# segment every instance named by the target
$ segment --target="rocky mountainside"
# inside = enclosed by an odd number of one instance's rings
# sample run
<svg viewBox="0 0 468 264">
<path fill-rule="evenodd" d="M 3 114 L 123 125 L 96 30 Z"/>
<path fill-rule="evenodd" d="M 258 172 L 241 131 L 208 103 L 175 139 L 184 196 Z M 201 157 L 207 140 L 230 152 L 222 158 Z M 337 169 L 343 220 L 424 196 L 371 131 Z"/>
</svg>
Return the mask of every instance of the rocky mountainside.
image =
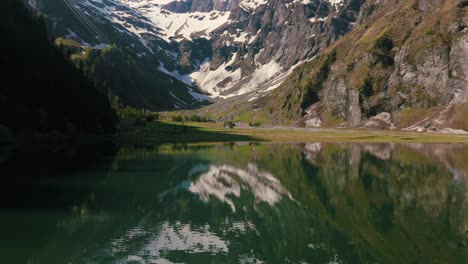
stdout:
<svg viewBox="0 0 468 264">
<path fill-rule="evenodd" d="M 100 54 L 87 68 L 106 69 L 124 56 L 129 63 L 93 78 L 105 84 L 115 79 L 112 71 L 127 72 L 121 79 L 108 85 L 110 91 L 124 98 L 124 102 L 153 109 L 183 108 L 213 98 L 216 103 L 201 110 L 204 114 L 217 118 L 243 121 L 316 127 L 325 126 L 356 126 L 378 128 L 400 128 L 420 130 L 468 129 L 467 110 L 467 0 L 461 0 L 184 0 L 57 0 L 54 4 L 41 0 L 31 0 L 31 4 L 50 17 L 52 35 L 77 41 L 86 48 L 78 58 L 87 61 L 89 49 Z M 117 55 L 105 57 L 109 47 L 117 47 Z"/>
<path fill-rule="evenodd" d="M 415 0 L 409 1 L 388 0 L 384 1 L 367 1 L 363 6 L 358 20 L 359 24 L 353 31 L 337 41 L 312 60 L 296 68 L 284 83 L 269 96 L 257 99 L 248 104 L 232 101 L 235 110 L 224 109 L 234 118 L 247 121 L 258 119 L 279 124 L 292 124 L 309 127 L 332 126 L 357 126 L 375 128 L 398 128 L 425 131 L 460 129 L 468 130 L 468 27 L 467 1 L 441 0 Z"/>
<path fill-rule="evenodd" d="M 360 7 L 364 1 L 297 1 L 272 0 L 268 1 L 214 1 L 212 6 L 207 7 L 198 3 L 207 1 L 184 2 L 187 6 L 166 5 L 171 10 L 177 12 L 192 12 L 196 11 L 223 12 L 227 18 L 226 22 L 216 29 L 210 32 L 205 31 L 193 32 L 189 35 L 177 36 L 181 54 L 187 54 L 188 58 L 179 62 L 187 61 L 198 62 L 202 58 L 190 57 L 194 50 L 189 43 L 189 39 L 208 39 L 210 46 L 208 55 L 200 65 L 194 64 L 192 69 L 188 69 L 190 79 L 213 96 L 225 98 L 248 93 L 253 91 L 260 93 L 276 88 L 290 72 L 290 69 L 310 59 L 322 49 L 353 28 L 358 18 Z M 184 69 L 178 69 L 185 73 Z"/>
<path fill-rule="evenodd" d="M 183 1 L 165 0 L 57 0 L 53 2 L 42 0 L 30 0 L 31 4 L 50 18 L 53 37 L 63 37 L 77 41 L 87 48 L 96 50 L 108 48 L 110 44 L 114 44 L 126 54 L 131 54 L 133 64 L 144 65 L 149 73 L 160 76 L 156 89 L 169 91 L 157 95 L 176 108 L 185 107 L 195 102 L 209 99 L 195 88 L 199 87 L 213 97 L 225 98 L 247 94 L 247 100 L 277 88 L 293 68 L 305 61 L 312 59 L 318 52 L 352 29 L 364 16 L 360 9 L 365 0 L 187 0 Z M 147 90 L 141 91 L 134 87 L 132 93 L 143 95 L 135 98 L 119 90 L 113 92 L 125 99 L 126 103 L 137 105 L 140 99 L 156 96 Z M 144 106 L 154 106 L 154 103 L 143 103 Z M 165 74 L 165 78 L 159 74 Z"/>
</svg>

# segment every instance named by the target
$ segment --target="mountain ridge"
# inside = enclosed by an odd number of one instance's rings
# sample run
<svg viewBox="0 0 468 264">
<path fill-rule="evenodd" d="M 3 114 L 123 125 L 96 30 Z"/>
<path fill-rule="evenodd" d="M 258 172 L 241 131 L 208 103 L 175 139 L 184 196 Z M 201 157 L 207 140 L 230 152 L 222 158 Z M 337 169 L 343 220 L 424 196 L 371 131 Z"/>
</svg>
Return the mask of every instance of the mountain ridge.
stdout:
<svg viewBox="0 0 468 264">
<path fill-rule="evenodd" d="M 320 0 L 276 0 L 254 1 L 245 0 L 221 1 L 178 1 L 166 0 L 162 1 L 144 0 L 140 1 L 120 0 L 66 0 L 64 5 L 54 4 L 58 10 L 68 9 L 68 12 L 82 22 L 80 26 L 50 7 L 54 5 L 41 0 L 34 0 L 33 5 L 40 11 L 52 17 L 52 36 L 72 38 L 89 47 L 107 46 L 115 42 L 119 48 L 125 48 L 139 57 L 150 57 L 155 68 L 166 75 L 172 82 L 177 81 L 187 84 L 187 91 L 192 84 L 216 97 L 225 98 L 254 91 L 267 92 L 277 87 L 291 68 L 311 58 L 323 48 L 351 29 L 358 18 L 363 0 L 330 1 Z M 164 84 L 159 89 L 170 89 Z M 303 41 L 304 34 L 308 36 L 307 41 Z M 176 101 L 180 98 L 171 98 Z"/>
<path fill-rule="evenodd" d="M 215 1 L 89 0 L 66 0 L 72 2 L 93 23 L 108 28 L 114 38 L 119 38 L 118 48 L 123 49 L 140 65 L 142 60 L 149 62 L 142 68 L 152 70 L 147 74 L 161 74 L 161 85 L 157 89 L 162 91 L 166 108 L 183 108 L 205 100 L 215 101 L 214 105 L 203 107 L 199 112 L 217 119 L 225 120 L 236 119 L 242 121 L 315 127 L 328 126 L 437 130 L 452 127 L 466 130 L 468 125 L 464 118 L 458 117 L 452 120 L 452 116 L 462 116 L 465 111 L 467 81 L 466 64 L 466 1 L 420 0 L 405 1 L 387 0 L 357 0 L 335 1 L 315 0 Z M 88 46 L 94 47 L 102 44 L 95 38 Z M 416 111 L 421 111 L 421 119 L 414 117 Z M 68 31 L 68 37 L 75 37 Z"/>
</svg>

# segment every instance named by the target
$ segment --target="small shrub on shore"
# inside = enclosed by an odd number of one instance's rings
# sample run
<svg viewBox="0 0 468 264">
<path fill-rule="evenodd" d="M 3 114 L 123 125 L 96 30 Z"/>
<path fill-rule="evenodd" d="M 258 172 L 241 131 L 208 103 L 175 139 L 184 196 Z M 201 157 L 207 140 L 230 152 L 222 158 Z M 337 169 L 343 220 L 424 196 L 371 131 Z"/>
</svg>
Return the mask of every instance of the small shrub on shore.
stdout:
<svg viewBox="0 0 468 264">
<path fill-rule="evenodd" d="M 237 125 L 233 122 L 231 121 L 227 121 L 224 123 L 224 127 L 228 127 L 232 129 L 233 128 Z"/>
</svg>

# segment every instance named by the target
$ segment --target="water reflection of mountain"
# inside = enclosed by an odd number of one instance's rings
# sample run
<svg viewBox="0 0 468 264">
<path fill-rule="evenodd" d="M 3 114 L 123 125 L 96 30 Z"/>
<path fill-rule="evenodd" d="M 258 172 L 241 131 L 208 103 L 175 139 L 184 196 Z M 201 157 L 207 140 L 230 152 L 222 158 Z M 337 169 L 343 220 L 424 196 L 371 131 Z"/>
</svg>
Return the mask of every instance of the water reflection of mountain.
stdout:
<svg viewBox="0 0 468 264">
<path fill-rule="evenodd" d="M 327 193 L 327 202 L 320 201 L 327 218 L 351 234 L 355 241 L 372 250 L 379 262 L 389 263 L 402 262 L 449 263 L 463 263 L 467 259 L 468 219 L 468 188 L 467 166 L 464 161 L 468 157 L 467 146 L 460 145 L 396 144 L 344 144 L 339 147 L 326 145 L 317 153 L 311 154 L 308 148 L 304 148 L 305 157 L 315 156 L 307 161 L 313 166 L 319 168 L 315 176 L 314 193 Z"/>
<path fill-rule="evenodd" d="M 77 205 L 57 218 L 57 228 L 34 258 L 34 263 L 98 262 L 103 263 L 147 262 L 232 263 L 262 261 L 266 263 L 329 263 L 333 261 L 343 263 L 463 263 L 467 259 L 468 225 L 467 165 L 468 147 L 463 145 L 389 144 L 327 144 L 315 143 L 294 145 L 280 144 L 256 144 L 171 147 L 160 147 L 152 149 L 124 149 L 119 152 L 112 166 L 88 194 L 79 197 L 90 197 L 77 201 Z"/>
<path fill-rule="evenodd" d="M 272 240 L 281 240 L 295 232 L 303 235 L 297 247 L 303 251 L 299 256 L 317 256 L 303 253 L 318 248 L 328 248 L 323 261 L 334 259 L 353 260 L 360 262 L 375 261 L 383 263 L 393 263 L 398 260 L 461 263 L 466 255 L 467 207 L 467 170 L 463 161 L 468 147 L 457 145 L 397 144 L 325 144 L 315 143 L 302 145 L 264 145 L 216 146 L 203 153 L 204 165 L 192 165 L 191 171 L 192 181 L 184 187 L 193 193 L 211 209 L 229 207 L 234 216 L 227 217 L 233 219 L 249 218 L 255 228 L 255 234 L 263 236 L 273 230 L 280 234 Z M 211 227 L 215 232 L 223 234 L 228 227 L 219 223 L 213 218 Z M 264 222 L 269 211 L 277 212 L 275 222 Z M 221 210 L 218 216 L 226 218 L 229 211 Z M 322 232 L 319 239 L 308 228 Z M 304 218 L 304 223 L 299 223 L 298 211 Z M 278 256 L 265 259 L 279 260 Z M 292 203 L 293 198 L 300 204 Z M 180 194 L 171 199 L 179 199 Z"/>
</svg>

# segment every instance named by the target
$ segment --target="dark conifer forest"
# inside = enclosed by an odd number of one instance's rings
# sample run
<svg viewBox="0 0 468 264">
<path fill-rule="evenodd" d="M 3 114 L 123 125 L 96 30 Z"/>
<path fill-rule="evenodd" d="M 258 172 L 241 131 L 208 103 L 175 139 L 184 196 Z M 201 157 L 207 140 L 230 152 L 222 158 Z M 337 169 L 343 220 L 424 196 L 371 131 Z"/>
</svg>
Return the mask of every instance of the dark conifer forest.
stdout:
<svg viewBox="0 0 468 264">
<path fill-rule="evenodd" d="M 3 38 L 0 42 L 1 51 L 0 60 L 0 128 L 11 131 L 16 135 L 23 135 L 46 134 L 54 131 L 65 134 L 109 134 L 115 131 L 117 120 L 106 95 L 98 91 L 91 81 L 85 77 L 81 70 L 74 67 L 48 38 L 43 18 L 27 9 L 21 0 L 4 0 L 2 4 L 2 16 L 0 16 L 0 34 Z"/>
</svg>

